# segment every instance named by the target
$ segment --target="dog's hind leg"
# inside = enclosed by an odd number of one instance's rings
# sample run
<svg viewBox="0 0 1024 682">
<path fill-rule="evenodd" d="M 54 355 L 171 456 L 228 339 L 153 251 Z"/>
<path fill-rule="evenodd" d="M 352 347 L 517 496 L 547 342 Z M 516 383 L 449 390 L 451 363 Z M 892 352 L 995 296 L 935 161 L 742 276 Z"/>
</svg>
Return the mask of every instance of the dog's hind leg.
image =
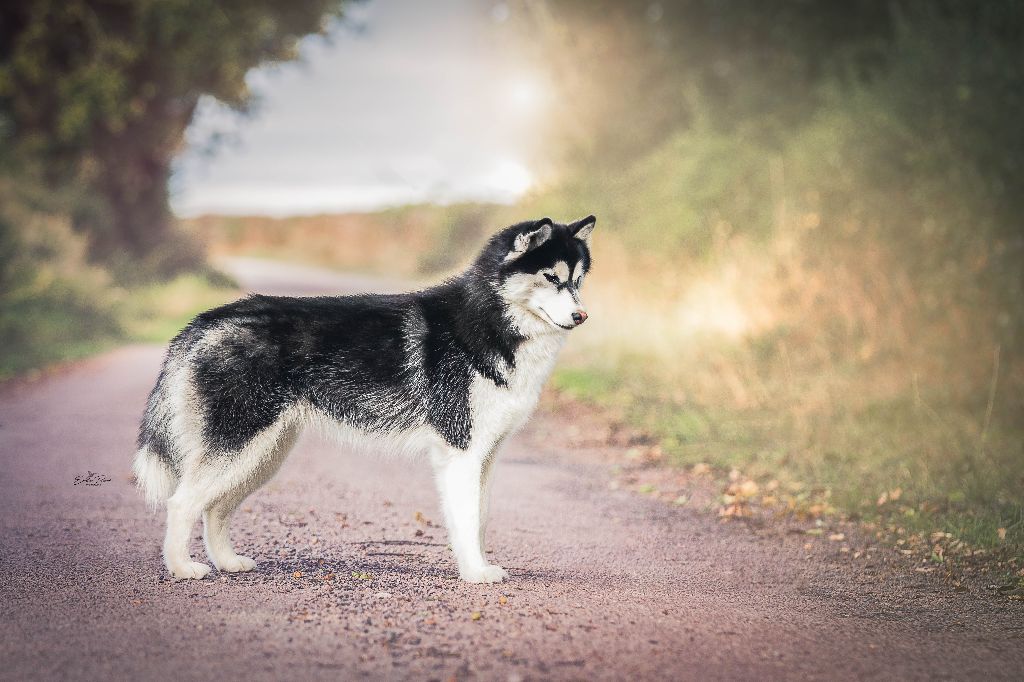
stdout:
<svg viewBox="0 0 1024 682">
<path fill-rule="evenodd" d="M 210 566 L 192 560 L 188 547 L 192 529 L 208 501 L 204 494 L 204 488 L 197 486 L 191 481 L 183 479 L 174 493 L 167 501 L 167 526 L 163 549 L 165 565 L 173 577 L 183 579 L 202 579 L 210 570 Z"/>
<path fill-rule="evenodd" d="M 283 427 L 275 440 L 258 440 L 248 446 L 238 458 L 241 465 L 236 465 L 232 478 L 237 483 L 203 512 L 204 538 L 208 556 L 219 570 L 225 572 L 242 572 L 251 570 L 257 565 L 253 559 L 236 554 L 229 537 L 229 523 L 234 512 L 246 498 L 274 475 L 283 462 L 294 443 L 298 430 L 294 424 Z"/>
<path fill-rule="evenodd" d="M 228 535 L 228 521 L 232 513 L 243 500 L 276 472 L 294 442 L 296 424 L 293 416 L 283 415 L 275 423 L 254 437 L 240 451 L 214 454 L 203 454 L 190 460 L 173 495 L 167 501 L 167 528 L 164 544 L 164 559 L 168 570 L 175 578 L 202 578 L 210 571 L 209 566 L 192 560 L 188 547 L 192 529 L 201 515 L 205 515 L 206 525 L 205 534 L 210 557 L 221 570 L 250 570 L 242 566 L 251 562 L 238 556 L 231 547 Z"/>
<path fill-rule="evenodd" d="M 251 570 L 255 567 L 256 563 L 253 559 L 237 554 L 233 548 L 229 535 L 229 528 L 230 518 L 247 493 L 230 495 L 215 503 L 203 513 L 204 529 L 204 538 L 207 554 L 217 568 L 223 572 L 243 572 Z"/>
</svg>

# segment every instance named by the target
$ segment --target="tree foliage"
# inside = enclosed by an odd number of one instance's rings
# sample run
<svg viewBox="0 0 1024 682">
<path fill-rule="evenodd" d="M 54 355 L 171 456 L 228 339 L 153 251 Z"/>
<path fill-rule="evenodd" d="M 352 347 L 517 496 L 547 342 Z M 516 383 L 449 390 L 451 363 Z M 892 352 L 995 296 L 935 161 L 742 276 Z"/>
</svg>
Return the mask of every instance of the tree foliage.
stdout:
<svg viewBox="0 0 1024 682">
<path fill-rule="evenodd" d="M 819 227 L 810 236 L 818 253 L 870 243 L 880 245 L 911 277 L 918 304 L 937 319 L 963 309 L 977 320 L 964 329 L 988 329 L 1007 356 L 1024 337 L 1024 125 L 1024 4 L 1014 0 L 972 3 L 955 0 L 856 0 L 849 2 L 726 0 L 562 0 L 533 6 L 532 23 L 560 57 L 570 184 L 576 194 L 613 198 L 605 213 L 621 213 L 636 243 L 671 245 L 677 258 L 708 253 L 715 239 L 737 234 L 766 240 L 774 238 L 782 205 L 790 216 L 807 213 Z"/>
<path fill-rule="evenodd" d="M 342 0 L 13 0 L 0 5 L 0 170 L 9 177 L 31 180 L 53 190 L 71 190 L 74 228 L 88 235 L 92 257 L 107 260 L 142 260 L 167 273 L 194 264 L 200 255 L 175 234 L 169 216 L 167 182 L 171 163 L 201 96 L 209 95 L 242 110 L 250 100 L 245 73 L 262 62 L 294 59 L 299 38 L 323 30 L 326 20 L 340 12 Z"/>
</svg>

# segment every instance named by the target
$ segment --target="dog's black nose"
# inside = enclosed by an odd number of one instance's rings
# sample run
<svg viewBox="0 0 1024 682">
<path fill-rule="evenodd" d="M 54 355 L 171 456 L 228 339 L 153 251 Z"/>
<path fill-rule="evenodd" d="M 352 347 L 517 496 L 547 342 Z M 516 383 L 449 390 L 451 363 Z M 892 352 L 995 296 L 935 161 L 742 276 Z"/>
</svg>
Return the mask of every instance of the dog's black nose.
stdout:
<svg viewBox="0 0 1024 682">
<path fill-rule="evenodd" d="M 581 324 L 586 320 L 588 316 L 585 311 L 580 310 L 572 313 L 572 320 L 577 326 Z"/>
</svg>

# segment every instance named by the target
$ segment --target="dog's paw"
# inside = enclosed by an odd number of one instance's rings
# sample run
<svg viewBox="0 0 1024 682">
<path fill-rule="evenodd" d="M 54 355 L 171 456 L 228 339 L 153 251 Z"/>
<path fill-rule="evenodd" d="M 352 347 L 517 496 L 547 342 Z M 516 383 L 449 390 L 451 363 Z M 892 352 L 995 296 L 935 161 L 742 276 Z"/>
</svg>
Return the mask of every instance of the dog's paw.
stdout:
<svg viewBox="0 0 1024 682">
<path fill-rule="evenodd" d="M 504 580 L 510 576 L 501 566 L 495 565 L 487 565 L 477 569 L 464 570 L 460 572 L 460 576 L 463 581 L 470 583 L 496 583 Z"/>
<path fill-rule="evenodd" d="M 180 566 L 176 567 L 170 569 L 171 575 L 176 579 L 203 579 L 211 570 L 209 566 L 199 562 L 190 561 Z"/>
<path fill-rule="evenodd" d="M 257 563 L 252 559 L 248 557 L 239 555 L 235 555 L 223 561 L 214 561 L 219 571 L 231 573 L 238 572 L 245 572 L 253 570 Z"/>
</svg>

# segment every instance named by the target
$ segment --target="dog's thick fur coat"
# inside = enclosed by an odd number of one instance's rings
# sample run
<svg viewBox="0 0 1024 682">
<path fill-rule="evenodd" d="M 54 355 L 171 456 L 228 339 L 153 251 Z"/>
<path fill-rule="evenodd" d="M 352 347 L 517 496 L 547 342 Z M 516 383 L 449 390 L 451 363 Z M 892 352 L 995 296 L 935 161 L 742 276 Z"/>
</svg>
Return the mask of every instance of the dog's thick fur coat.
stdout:
<svg viewBox="0 0 1024 682">
<path fill-rule="evenodd" d="M 235 552 L 228 536 L 229 518 L 242 501 L 275 473 L 287 455 L 301 426 L 312 423 L 329 424 L 348 438 L 373 441 L 387 450 L 428 455 L 435 471 L 444 516 L 461 577 L 470 582 L 497 582 L 508 576 L 502 567 L 486 563 L 482 548 L 492 467 L 501 441 L 526 422 L 569 330 L 586 320 L 578 292 L 590 267 L 590 238 L 596 220 L 591 216 L 566 226 L 546 219 L 517 224 L 494 235 L 467 271 L 437 286 L 408 294 L 304 298 L 253 296 L 198 315 L 171 343 L 161 372 L 147 404 L 134 465 L 135 477 L 151 504 L 167 504 L 167 527 L 163 550 L 167 569 L 177 578 L 203 578 L 210 567 L 191 559 L 187 545 L 195 522 L 202 516 L 208 556 L 220 571 L 251 571 L 256 562 Z"/>
</svg>

